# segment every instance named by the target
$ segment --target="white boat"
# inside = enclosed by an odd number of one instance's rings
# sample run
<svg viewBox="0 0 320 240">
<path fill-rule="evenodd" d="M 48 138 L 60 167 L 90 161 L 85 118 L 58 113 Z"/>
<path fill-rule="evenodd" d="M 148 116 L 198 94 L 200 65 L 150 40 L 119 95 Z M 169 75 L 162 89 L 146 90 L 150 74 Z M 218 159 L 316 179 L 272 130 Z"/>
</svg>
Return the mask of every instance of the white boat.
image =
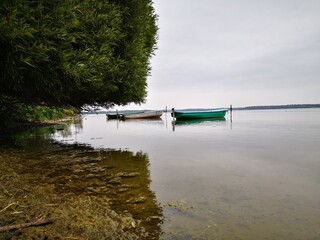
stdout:
<svg viewBox="0 0 320 240">
<path fill-rule="evenodd" d="M 126 120 L 127 119 L 155 119 L 160 118 L 163 112 L 164 111 L 157 111 L 149 110 L 151 111 L 146 111 L 139 113 L 132 113 L 124 114 L 122 115 L 122 119 Z"/>
</svg>

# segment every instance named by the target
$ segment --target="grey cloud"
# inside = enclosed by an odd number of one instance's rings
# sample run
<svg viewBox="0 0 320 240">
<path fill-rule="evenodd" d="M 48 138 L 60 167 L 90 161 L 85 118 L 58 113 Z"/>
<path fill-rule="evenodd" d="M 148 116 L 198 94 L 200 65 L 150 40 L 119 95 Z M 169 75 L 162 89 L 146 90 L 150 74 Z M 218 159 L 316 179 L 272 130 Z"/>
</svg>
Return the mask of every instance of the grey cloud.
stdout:
<svg viewBox="0 0 320 240">
<path fill-rule="evenodd" d="M 151 87 L 148 99 L 154 104 L 159 101 L 152 100 L 152 96 L 162 96 L 168 101 L 173 103 L 179 99 L 184 99 L 186 106 L 191 105 L 193 100 L 184 97 L 192 92 L 196 95 L 203 96 L 203 105 L 213 96 L 225 97 L 225 102 L 238 102 L 244 105 L 252 105 L 271 101 L 270 94 L 274 93 L 273 102 L 289 103 L 302 101 L 315 101 L 320 102 L 320 44 L 320 0 L 314 0 L 227 0 L 202 0 L 198 1 L 184 0 L 160 0 L 155 2 L 155 8 L 159 16 L 160 33 L 159 38 L 159 49 L 152 60 Z"/>
</svg>

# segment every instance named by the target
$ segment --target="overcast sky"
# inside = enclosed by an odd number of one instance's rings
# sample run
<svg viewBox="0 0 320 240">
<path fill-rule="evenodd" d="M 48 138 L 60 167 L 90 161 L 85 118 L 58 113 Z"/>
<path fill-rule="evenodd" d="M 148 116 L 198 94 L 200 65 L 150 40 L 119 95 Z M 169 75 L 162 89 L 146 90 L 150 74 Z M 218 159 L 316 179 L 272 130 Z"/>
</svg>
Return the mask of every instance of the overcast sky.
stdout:
<svg viewBox="0 0 320 240">
<path fill-rule="evenodd" d="M 158 49 L 151 62 L 152 68 L 151 75 L 148 79 L 148 95 L 146 104 L 141 105 L 140 108 L 149 109 L 175 108 L 208 107 L 226 107 L 231 104 L 235 106 L 270 105 L 304 103 L 320 103 L 320 0 L 198 0 L 154 0 L 154 7 L 159 17 L 158 21 L 159 29 Z M 136 108 L 133 104 L 126 108 Z"/>
</svg>

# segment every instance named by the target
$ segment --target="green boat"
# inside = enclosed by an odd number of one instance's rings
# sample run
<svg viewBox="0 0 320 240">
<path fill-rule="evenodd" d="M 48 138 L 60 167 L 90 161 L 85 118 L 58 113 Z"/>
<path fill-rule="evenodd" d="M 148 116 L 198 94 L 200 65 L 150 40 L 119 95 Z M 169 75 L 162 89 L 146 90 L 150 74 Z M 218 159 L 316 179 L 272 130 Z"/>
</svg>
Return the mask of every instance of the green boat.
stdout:
<svg viewBox="0 0 320 240">
<path fill-rule="evenodd" d="M 226 113 L 229 110 L 227 109 L 213 109 L 211 110 L 191 110 L 179 111 L 173 110 L 173 113 L 172 111 L 171 116 L 177 120 L 200 119 L 204 119 L 209 118 L 213 119 L 215 118 L 220 119 L 224 118 Z"/>
</svg>

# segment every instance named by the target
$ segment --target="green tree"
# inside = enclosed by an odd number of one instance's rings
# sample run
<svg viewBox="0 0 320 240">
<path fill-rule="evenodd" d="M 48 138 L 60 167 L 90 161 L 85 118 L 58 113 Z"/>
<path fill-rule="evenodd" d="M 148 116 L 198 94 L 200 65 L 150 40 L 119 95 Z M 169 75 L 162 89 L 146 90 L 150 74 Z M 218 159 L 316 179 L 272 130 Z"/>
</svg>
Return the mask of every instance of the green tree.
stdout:
<svg viewBox="0 0 320 240">
<path fill-rule="evenodd" d="M 0 0 L 0 98 L 13 98 L 25 103 L 39 104 L 80 106 L 84 104 L 126 104 L 130 102 L 142 103 L 146 96 L 147 77 L 150 72 L 149 60 L 155 49 L 157 33 L 156 17 L 151 0 L 67 0 L 46 1 L 42 0 Z"/>
</svg>

